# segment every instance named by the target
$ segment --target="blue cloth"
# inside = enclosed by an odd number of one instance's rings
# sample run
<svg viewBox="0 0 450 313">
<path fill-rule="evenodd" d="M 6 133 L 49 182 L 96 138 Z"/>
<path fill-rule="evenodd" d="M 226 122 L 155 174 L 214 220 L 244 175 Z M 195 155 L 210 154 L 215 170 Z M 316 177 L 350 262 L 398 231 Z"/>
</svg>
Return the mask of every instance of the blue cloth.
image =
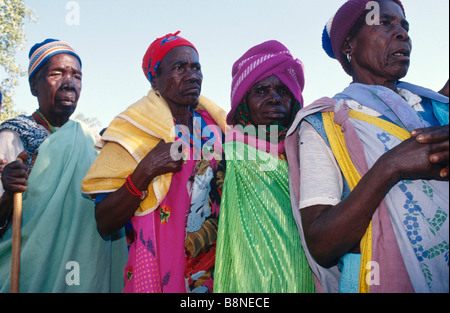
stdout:
<svg viewBox="0 0 450 313">
<path fill-rule="evenodd" d="M 449 104 L 439 102 L 432 100 L 431 100 L 433 107 L 434 114 L 438 121 L 440 125 L 448 125 L 449 123 Z"/>
<path fill-rule="evenodd" d="M 354 254 L 348 253 L 350 254 L 346 254 L 339 260 L 338 267 L 341 272 L 341 277 L 339 289 L 339 293 L 359 293 L 359 277 L 361 258 L 361 254 Z"/>
<path fill-rule="evenodd" d="M 381 113 L 391 121 L 399 126 L 411 131 L 418 128 L 425 128 L 431 125 L 421 114 L 411 114 L 413 110 L 400 95 L 385 87 L 381 86 L 366 85 L 357 83 L 352 83 L 348 88 L 334 96 L 334 100 L 345 100 L 352 99 L 365 106 Z M 423 98 L 425 104 L 427 100 L 432 100 L 433 110 L 439 114 L 436 118 L 444 125 L 448 124 L 448 98 L 428 89 L 407 83 L 400 83 L 396 86 L 407 90 Z M 447 119 L 445 116 L 447 113 Z"/>
<path fill-rule="evenodd" d="M 26 152 L 28 153 L 29 157 L 27 163 L 29 171 L 30 170 L 32 161 L 36 156 L 38 152 L 40 146 L 49 135 L 47 132 L 38 127 L 37 123 L 32 120 L 32 116 L 19 115 L 17 117 L 7 120 L 0 125 L 0 131 L 5 130 L 10 130 L 18 134 L 20 138 Z M 6 149 L 8 147 L 1 147 Z"/>
<path fill-rule="evenodd" d="M 110 193 L 99 193 L 101 194 L 97 194 L 95 198 L 95 204 L 99 203 L 105 199 L 109 194 Z"/>
</svg>

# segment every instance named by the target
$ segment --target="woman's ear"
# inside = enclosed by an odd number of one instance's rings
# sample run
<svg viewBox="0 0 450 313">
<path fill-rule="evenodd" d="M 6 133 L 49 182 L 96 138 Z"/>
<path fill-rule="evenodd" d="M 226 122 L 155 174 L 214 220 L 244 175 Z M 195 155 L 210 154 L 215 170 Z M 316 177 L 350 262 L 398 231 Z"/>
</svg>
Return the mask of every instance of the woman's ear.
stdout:
<svg viewBox="0 0 450 313">
<path fill-rule="evenodd" d="M 350 57 L 353 53 L 353 44 L 352 37 L 350 36 L 348 36 L 345 41 L 342 47 L 342 53 L 345 55 L 350 55 Z"/>
<path fill-rule="evenodd" d="M 36 77 L 37 74 L 36 74 L 30 79 L 29 83 L 30 87 L 30 90 L 33 96 L 37 97 L 38 95 L 38 90 L 37 86 Z"/>
<path fill-rule="evenodd" d="M 156 75 L 152 78 L 151 82 L 151 86 L 154 91 L 160 90 L 159 89 L 159 81 L 157 76 Z"/>
</svg>

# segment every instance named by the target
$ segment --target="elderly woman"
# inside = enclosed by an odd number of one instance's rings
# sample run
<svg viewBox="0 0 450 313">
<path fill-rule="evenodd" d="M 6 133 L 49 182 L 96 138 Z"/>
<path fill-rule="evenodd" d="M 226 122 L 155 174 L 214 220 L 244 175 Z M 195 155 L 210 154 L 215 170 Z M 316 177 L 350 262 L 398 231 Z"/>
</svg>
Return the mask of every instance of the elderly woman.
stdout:
<svg viewBox="0 0 450 313">
<path fill-rule="evenodd" d="M 380 10 L 379 23 L 366 24 L 368 0 L 350 0 L 343 5 L 325 28 L 323 39 L 324 47 L 328 55 L 338 60 L 344 69 L 353 79 L 353 83 L 341 93 L 332 98 L 322 98 L 297 115 L 286 141 L 292 184 L 292 195 L 294 211 L 311 266 L 319 282 L 318 289 L 330 292 L 449 292 L 448 244 L 449 240 L 448 216 L 449 212 L 448 156 L 449 142 L 448 98 L 430 90 L 400 81 L 407 73 L 410 64 L 411 44 L 404 8 L 399 0 L 378 0 Z"/>
<path fill-rule="evenodd" d="M 215 292 L 236 293 L 254 292 L 258 293 L 287 292 L 315 292 L 312 274 L 302 248 L 300 238 L 292 215 L 289 192 L 288 167 L 284 153 L 284 141 L 287 130 L 303 103 L 302 92 L 304 85 L 303 67 L 300 61 L 293 58 L 287 47 L 276 41 L 267 41 L 248 50 L 234 65 L 232 72 L 233 76 L 231 100 L 232 108 L 227 117 L 227 122 L 235 127 L 227 133 L 224 148 L 227 161 L 227 168 L 222 197 L 216 264 Z"/>
<path fill-rule="evenodd" d="M 113 240 L 104 240 L 98 233 L 94 216 L 88 212 L 94 210 L 93 202 L 81 195 L 81 182 L 98 152 L 94 149 L 95 137 L 82 123 L 69 119 L 77 106 L 82 87 L 82 70 L 80 57 L 68 43 L 54 39 L 48 39 L 31 47 L 29 55 L 29 81 L 32 94 L 37 98 L 38 108 L 31 116 L 21 115 L 6 121 L 0 125 L 0 159 L 10 162 L 1 170 L 0 199 L 0 292 L 8 292 L 10 288 L 12 237 L 13 194 L 23 192 L 19 292 L 119 292 L 124 288 L 120 270 L 115 265 L 126 263 L 126 245 L 125 236 L 118 236 Z M 23 162 L 15 161 L 19 157 Z"/>
<path fill-rule="evenodd" d="M 131 220 L 135 235 L 129 250 L 129 260 L 124 272 L 126 284 L 123 292 L 212 292 L 215 252 L 223 167 L 220 149 L 214 149 L 222 146 L 222 131 L 226 130 L 225 112 L 212 102 L 201 95 L 202 73 L 197 51 L 193 44 L 174 33 L 157 39 L 149 47 L 143 59 L 143 70 L 153 89 L 144 97 L 115 118 L 102 136 L 101 151 L 83 182 L 83 191 L 96 198 L 96 215 L 99 232 L 105 236 L 123 227 Z M 183 155 L 178 154 L 183 142 Z"/>
</svg>

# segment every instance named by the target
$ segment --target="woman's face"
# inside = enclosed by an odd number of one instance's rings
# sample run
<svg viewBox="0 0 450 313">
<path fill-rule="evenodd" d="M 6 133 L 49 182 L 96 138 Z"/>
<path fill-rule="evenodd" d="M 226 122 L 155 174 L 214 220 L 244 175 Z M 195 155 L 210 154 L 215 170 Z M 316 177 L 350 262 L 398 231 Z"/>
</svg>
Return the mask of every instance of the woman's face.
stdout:
<svg viewBox="0 0 450 313">
<path fill-rule="evenodd" d="M 247 103 L 250 115 L 250 119 L 253 125 L 262 125 L 269 126 L 279 121 L 281 125 L 287 127 L 291 119 L 291 115 L 295 100 L 292 94 L 286 85 L 276 76 L 271 76 L 258 82 L 251 88 L 247 98 Z"/>
<path fill-rule="evenodd" d="M 162 60 L 159 68 L 160 70 L 152 81 L 152 85 L 153 89 L 158 90 L 163 98 L 170 104 L 182 106 L 196 105 L 201 91 L 202 80 L 203 78 L 199 61 L 199 57 L 197 53 L 192 47 L 186 46 L 179 46 L 169 51 Z"/>
<path fill-rule="evenodd" d="M 75 56 L 68 54 L 58 54 L 50 58 L 50 59 L 38 72 L 30 81 L 31 93 L 38 98 L 39 106 L 40 111 L 53 126 L 61 126 L 68 121 L 73 112 L 75 111 L 82 87 L 82 75 L 80 62 Z"/>
<path fill-rule="evenodd" d="M 356 82 L 368 84 L 384 85 L 387 82 L 394 82 L 406 76 L 410 63 L 410 56 L 412 48 L 411 40 L 408 34 L 409 29 L 409 25 L 400 6 L 391 0 L 379 0 L 380 8 L 380 25 L 369 25 L 365 22 L 357 34 L 349 41 L 352 57 L 351 63 L 353 70 L 353 77 Z"/>
</svg>

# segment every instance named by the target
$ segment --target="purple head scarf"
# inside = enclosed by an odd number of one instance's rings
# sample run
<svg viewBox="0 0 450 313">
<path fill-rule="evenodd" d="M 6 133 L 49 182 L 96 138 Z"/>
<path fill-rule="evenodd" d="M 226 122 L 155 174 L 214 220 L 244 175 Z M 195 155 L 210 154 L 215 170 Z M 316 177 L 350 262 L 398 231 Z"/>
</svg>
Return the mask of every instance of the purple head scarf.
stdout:
<svg viewBox="0 0 450 313">
<path fill-rule="evenodd" d="M 338 60 L 346 72 L 350 75 L 350 68 L 346 57 L 341 50 L 347 37 L 350 33 L 358 20 L 367 9 L 370 0 L 350 0 L 343 4 L 334 16 L 329 20 L 324 29 L 322 37 L 323 48 L 330 57 Z M 405 14 L 404 8 L 400 0 L 391 0 L 398 4 Z"/>
<path fill-rule="evenodd" d="M 247 93 L 254 84 L 270 76 L 274 75 L 280 79 L 290 90 L 302 106 L 303 104 L 302 92 L 305 82 L 303 66 L 302 62 L 298 59 L 294 59 L 290 52 L 284 45 L 277 41 L 274 40 L 265 42 L 250 49 L 240 58 L 234 64 L 232 70 L 231 105 L 231 109 L 227 117 L 227 123 L 234 126 L 234 116 L 237 108 Z"/>
</svg>

